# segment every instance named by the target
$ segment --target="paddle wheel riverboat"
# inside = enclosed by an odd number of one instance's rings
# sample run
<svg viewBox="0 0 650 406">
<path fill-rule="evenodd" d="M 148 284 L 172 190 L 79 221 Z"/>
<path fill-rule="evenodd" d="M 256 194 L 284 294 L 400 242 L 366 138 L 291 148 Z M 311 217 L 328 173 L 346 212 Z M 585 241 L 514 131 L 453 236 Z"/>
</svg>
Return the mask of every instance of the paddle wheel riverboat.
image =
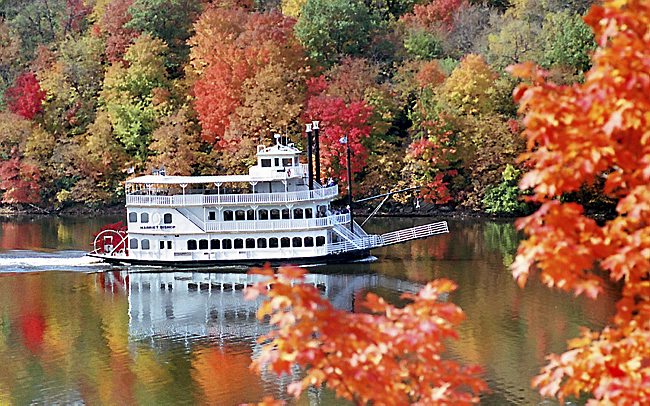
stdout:
<svg viewBox="0 0 650 406">
<path fill-rule="evenodd" d="M 349 210 L 335 211 L 330 203 L 339 197 L 338 185 L 323 186 L 313 178 L 310 135 L 309 164 L 300 164 L 301 151 L 290 143 L 282 143 L 281 138 L 276 136 L 276 144 L 269 147 L 261 145 L 257 147 L 257 164 L 249 169 L 249 175 L 206 176 L 166 176 L 160 172 L 126 181 L 127 226 L 120 230 L 110 229 L 102 231 L 95 237 L 93 251 L 88 254 L 110 263 L 140 265 L 185 267 L 236 264 L 247 265 L 292 263 L 297 264 L 344 262 L 369 258 L 371 249 L 448 232 L 447 222 L 443 221 L 380 235 L 368 235 L 353 219 Z"/>
</svg>

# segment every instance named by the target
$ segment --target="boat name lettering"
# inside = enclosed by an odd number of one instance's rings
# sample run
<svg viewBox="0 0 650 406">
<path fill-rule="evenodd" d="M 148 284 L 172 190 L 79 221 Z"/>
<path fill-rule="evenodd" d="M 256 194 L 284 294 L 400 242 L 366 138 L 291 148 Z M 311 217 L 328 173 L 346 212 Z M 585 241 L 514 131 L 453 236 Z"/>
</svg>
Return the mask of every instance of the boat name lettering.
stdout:
<svg viewBox="0 0 650 406">
<path fill-rule="evenodd" d="M 164 230 L 174 229 L 175 227 L 175 225 L 162 225 L 156 226 L 158 225 L 153 225 L 151 226 L 140 226 L 140 229 L 143 230 L 153 230 L 157 229 Z"/>
</svg>

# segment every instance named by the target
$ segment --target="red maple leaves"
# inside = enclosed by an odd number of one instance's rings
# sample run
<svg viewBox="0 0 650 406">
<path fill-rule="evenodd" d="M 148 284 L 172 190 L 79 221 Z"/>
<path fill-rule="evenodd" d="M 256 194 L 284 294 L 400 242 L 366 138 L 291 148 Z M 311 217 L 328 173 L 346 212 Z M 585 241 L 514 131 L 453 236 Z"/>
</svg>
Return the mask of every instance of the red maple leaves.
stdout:
<svg viewBox="0 0 650 406">
<path fill-rule="evenodd" d="M 303 284 L 304 270 L 294 267 L 281 267 L 276 275 L 269 267 L 255 271 L 271 278 L 248 289 L 246 293 L 249 300 L 263 294 L 269 298 L 258 309 L 259 320 L 268 318 L 275 328 L 259 341 L 264 344 L 261 355 L 254 362 L 254 367 L 259 370 L 266 368 L 278 374 L 291 374 L 294 365 L 306 368 L 304 377 L 289 385 L 289 392 L 297 397 L 309 386 L 321 386 L 325 384 L 339 396 L 359 404 L 392 405 L 472 404 L 478 402 L 477 394 L 487 389 L 485 383 L 479 379 L 480 369 L 475 366 L 464 367 L 455 362 L 440 357 L 444 349 L 443 340 L 456 338 L 455 328 L 464 318 L 462 309 L 442 299 L 457 286 L 449 280 L 437 280 L 429 283 L 417 294 L 404 294 L 403 298 L 412 301 L 402 308 L 392 306 L 376 295 L 370 293 L 362 305 L 371 313 L 352 313 L 334 308 L 332 304 L 321 296 L 316 287 Z"/>
</svg>

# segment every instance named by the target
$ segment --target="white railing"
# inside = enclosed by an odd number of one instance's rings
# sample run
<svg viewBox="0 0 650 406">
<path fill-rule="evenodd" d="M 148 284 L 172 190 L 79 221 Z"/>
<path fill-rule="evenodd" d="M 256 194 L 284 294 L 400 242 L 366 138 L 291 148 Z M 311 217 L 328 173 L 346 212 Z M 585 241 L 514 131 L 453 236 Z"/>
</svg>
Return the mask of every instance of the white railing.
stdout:
<svg viewBox="0 0 650 406">
<path fill-rule="evenodd" d="M 366 250 L 382 246 L 383 242 L 381 236 L 375 235 L 369 235 L 366 237 L 354 239 L 354 243 L 347 241 L 330 244 L 327 245 L 328 250 L 328 254 L 338 254 L 351 251 L 360 250 Z"/>
<path fill-rule="evenodd" d="M 440 222 L 432 223 L 387 233 L 381 235 L 383 242 L 383 246 L 395 244 L 415 239 L 424 238 L 435 235 L 449 232 L 447 223 L 445 220 Z"/>
<path fill-rule="evenodd" d="M 295 192 L 263 193 L 241 194 L 219 194 L 213 195 L 193 194 L 168 196 L 146 195 L 139 195 L 131 194 L 126 196 L 126 205 L 151 206 L 197 206 L 239 204 L 283 203 L 288 203 L 330 198 L 338 196 L 338 186 L 335 185 L 330 187 L 319 189 Z"/>
<path fill-rule="evenodd" d="M 291 230 L 296 229 L 306 229 L 330 227 L 336 224 L 342 224 L 349 223 L 350 219 L 350 214 L 343 214 L 326 217 L 311 219 L 272 220 L 239 221 L 219 222 L 210 222 L 206 223 L 206 231 L 211 232 L 231 232 L 260 231 Z"/>
</svg>

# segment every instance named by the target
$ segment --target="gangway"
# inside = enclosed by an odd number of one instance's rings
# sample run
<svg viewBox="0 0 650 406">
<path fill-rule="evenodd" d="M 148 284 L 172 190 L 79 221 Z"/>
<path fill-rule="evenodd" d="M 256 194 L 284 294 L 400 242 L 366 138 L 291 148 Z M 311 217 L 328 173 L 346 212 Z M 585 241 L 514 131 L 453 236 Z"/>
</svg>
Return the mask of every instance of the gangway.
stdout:
<svg viewBox="0 0 650 406">
<path fill-rule="evenodd" d="M 386 246 L 401 243 L 406 241 L 430 237 L 430 236 L 447 233 L 449 232 L 447 221 L 439 221 L 441 222 L 432 223 L 405 229 L 389 232 L 381 235 L 381 246 Z"/>
</svg>

